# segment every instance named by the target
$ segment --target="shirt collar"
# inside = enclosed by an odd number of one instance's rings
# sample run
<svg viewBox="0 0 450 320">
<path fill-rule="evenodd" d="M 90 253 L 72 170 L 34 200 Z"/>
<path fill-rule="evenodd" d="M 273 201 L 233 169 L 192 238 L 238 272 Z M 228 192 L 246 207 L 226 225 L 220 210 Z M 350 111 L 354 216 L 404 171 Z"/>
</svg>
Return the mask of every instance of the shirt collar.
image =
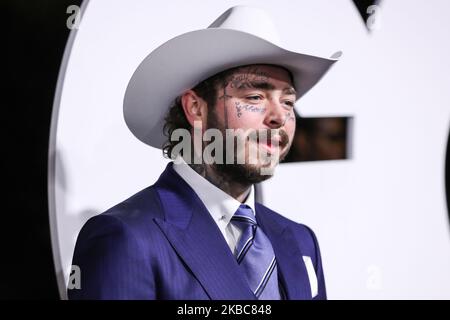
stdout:
<svg viewBox="0 0 450 320">
<path fill-rule="evenodd" d="M 174 170 L 187 182 L 199 197 L 221 230 L 227 226 L 235 212 L 237 211 L 241 203 L 197 173 L 187 164 L 181 156 L 178 156 L 173 165 Z M 249 189 L 248 195 L 243 203 L 247 205 L 255 212 L 254 188 L 253 184 Z"/>
</svg>

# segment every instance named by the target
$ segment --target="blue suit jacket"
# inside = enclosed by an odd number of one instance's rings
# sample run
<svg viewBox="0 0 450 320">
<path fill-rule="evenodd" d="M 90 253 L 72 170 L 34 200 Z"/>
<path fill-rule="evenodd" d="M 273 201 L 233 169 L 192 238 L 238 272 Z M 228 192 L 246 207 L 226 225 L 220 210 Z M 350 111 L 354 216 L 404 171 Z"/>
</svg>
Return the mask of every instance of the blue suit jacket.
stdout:
<svg viewBox="0 0 450 320">
<path fill-rule="evenodd" d="M 81 289 L 68 290 L 68 299 L 244 299 L 251 300 L 255 299 L 234 257 L 216 224 L 202 202 L 191 188 L 173 169 L 171 162 L 155 184 L 143 190 L 107 211 L 88 220 L 79 233 L 73 258 L 73 264 L 79 266 L 81 271 Z M 318 282 L 318 294 L 314 299 L 326 299 L 326 293 L 319 249 L 314 233 L 307 227 L 289 220 L 264 206 L 256 203 L 256 212 L 258 223 L 272 243 L 278 265 L 279 278 L 287 299 L 311 299 L 310 282 L 302 256 L 310 256 L 314 267 Z"/>
</svg>

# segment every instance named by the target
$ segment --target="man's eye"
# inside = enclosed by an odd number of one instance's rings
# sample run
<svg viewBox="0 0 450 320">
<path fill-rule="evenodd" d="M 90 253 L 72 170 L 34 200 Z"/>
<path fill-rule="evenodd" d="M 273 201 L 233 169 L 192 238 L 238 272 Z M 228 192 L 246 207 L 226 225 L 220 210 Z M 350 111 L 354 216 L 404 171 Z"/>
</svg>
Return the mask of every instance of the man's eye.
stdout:
<svg viewBox="0 0 450 320">
<path fill-rule="evenodd" d="M 255 101 L 263 99 L 261 98 L 263 97 L 256 95 L 252 96 L 250 96 L 246 97 L 246 99 Z"/>
<path fill-rule="evenodd" d="M 294 107 L 294 104 L 296 104 L 292 101 L 285 101 L 284 104 L 290 107 Z"/>
</svg>

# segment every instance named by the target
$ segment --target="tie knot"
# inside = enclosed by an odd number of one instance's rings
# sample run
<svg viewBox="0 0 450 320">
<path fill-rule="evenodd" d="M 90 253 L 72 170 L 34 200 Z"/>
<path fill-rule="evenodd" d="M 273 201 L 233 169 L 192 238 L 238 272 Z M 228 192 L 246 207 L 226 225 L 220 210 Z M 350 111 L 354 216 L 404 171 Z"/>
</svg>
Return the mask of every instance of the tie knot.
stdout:
<svg viewBox="0 0 450 320">
<path fill-rule="evenodd" d="M 257 225 L 256 219 L 252 209 L 248 206 L 243 204 L 241 204 L 238 209 L 233 216 L 231 220 L 238 223 L 244 223 L 253 225 Z"/>
</svg>

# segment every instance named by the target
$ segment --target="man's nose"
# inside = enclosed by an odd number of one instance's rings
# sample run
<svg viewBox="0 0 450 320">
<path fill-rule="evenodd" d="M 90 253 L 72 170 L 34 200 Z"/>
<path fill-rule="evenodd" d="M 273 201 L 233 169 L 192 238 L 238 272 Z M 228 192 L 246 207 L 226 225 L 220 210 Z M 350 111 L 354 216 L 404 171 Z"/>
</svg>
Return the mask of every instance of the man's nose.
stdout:
<svg viewBox="0 0 450 320">
<path fill-rule="evenodd" d="M 277 101 L 269 101 L 268 104 L 268 111 L 266 114 L 265 121 L 264 121 L 267 126 L 272 129 L 276 129 L 281 127 L 284 125 L 286 116 L 286 111 L 283 107 L 281 103 Z"/>
</svg>

